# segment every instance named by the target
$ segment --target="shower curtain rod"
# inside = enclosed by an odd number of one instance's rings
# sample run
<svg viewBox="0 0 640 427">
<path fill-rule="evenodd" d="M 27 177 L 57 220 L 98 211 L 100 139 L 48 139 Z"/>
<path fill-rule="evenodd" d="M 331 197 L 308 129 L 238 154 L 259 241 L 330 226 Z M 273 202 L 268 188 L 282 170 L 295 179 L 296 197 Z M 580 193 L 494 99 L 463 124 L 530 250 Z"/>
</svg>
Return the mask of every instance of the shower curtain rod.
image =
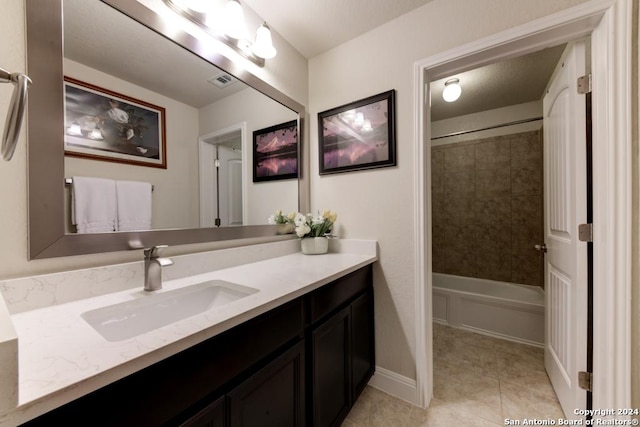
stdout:
<svg viewBox="0 0 640 427">
<path fill-rule="evenodd" d="M 514 125 L 522 124 L 542 120 L 543 118 L 541 115 L 540 117 L 518 120 L 477 129 L 455 132 L 431 138 L 431 141 L 437 140 L 454 136 L 464 135 L 466 134 L 488 130 Z"/>
</svg>

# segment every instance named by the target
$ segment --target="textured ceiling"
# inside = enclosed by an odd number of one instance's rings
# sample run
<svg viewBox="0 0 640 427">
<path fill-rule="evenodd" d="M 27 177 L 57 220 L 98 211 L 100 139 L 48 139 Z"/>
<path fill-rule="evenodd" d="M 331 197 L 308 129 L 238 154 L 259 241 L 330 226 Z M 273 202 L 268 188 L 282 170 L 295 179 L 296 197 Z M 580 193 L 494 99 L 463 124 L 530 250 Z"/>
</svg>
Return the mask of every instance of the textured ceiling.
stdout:
<svg viewBox="0 0 640 427">
<path fill-rule="evenodd" d="M 432 0 L 241 0 L 259 15 L 305 57 L 309 59 L 373 29 L 430 2 Z"/>
<path fill-rule="evenodd" d="M 431 119 L 434 121 L 528 102 L 541 100 L 547 85 L 564 49 L 564 45 L 546 49 L 523 56 L 484 66 L 476 69 L 453 75 L 431 83 Z M 446 81 L 452 78 L 458 78 L 463 92 L 457 101 L 451 103 L 443 101 L 442 94 Z"/>
<path fill-rule="evenodd" d="M 305 57 L 311 58 L 413 10 L 431 1 L 429 0 L 242 0 L 268 23 L 271 27 L 286 39 Z M 458 74 L 432 83 L 432 120 L 438 120 L 542 99 L 546 86 L 563 50 L 562 46 Z M 442 92 L 446 79 L 459 77 L 463 91 L 461 98 L 452 104 L 442 101 Z"/>
</svg>

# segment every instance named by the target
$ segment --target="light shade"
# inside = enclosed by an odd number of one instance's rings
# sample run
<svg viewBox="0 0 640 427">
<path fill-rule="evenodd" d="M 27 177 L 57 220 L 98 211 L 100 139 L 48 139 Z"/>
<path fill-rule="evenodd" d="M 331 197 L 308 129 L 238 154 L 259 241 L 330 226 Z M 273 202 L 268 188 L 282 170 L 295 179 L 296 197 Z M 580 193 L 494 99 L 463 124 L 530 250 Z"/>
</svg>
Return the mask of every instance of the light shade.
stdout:
<svg viewBox="0 0 640 427">
<path fill-rule="evenodd" d="M 459 79 L 451 79 L 445 82 L 445 87 L 443 91 L 443 99 L 447 102 L 454 102 L 460 97 L 462 90 L 459 84 Z"/>
<path fill-rule="evenodd" d="M 236 39 L 242 39 L 245 33 L 243 12 L 240 4 L 238 0 L 229 0 L 225 7 L 225 27 L 224 31 L 227 36 Z"/>
<path fill-rule="evenodd" d="M 275 57 L 277 52 L 275 48 L 272 43 L 272 39 L 270 29 L 264 22 L 257 30 L 255 42 L 252 47 L 253 53 L 257 56 L 265 59 L 269 59 Z"/>
<path fill-rule="evenodd" d="M 71 135 L 80 136 L 82 135 L 81 127 L 80 126 L 77 122 L 73 122 L 71 126 L 67 129 L 67 134 Z"/>
</svg>

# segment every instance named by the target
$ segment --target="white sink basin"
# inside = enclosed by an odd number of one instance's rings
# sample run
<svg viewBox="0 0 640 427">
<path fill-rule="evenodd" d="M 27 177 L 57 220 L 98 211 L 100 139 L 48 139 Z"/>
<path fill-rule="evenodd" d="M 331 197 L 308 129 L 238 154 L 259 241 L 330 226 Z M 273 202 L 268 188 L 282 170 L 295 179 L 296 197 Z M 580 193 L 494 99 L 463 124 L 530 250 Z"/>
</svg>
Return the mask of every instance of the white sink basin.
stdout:
<svg viewBox="0 0 640 427">
<path fill-rule="evenodd" d="M 144 294 L 138 299 L 96 309 L 85 312 L 80 316 L 107 340 L 112 342 L 125 340 L 176 322 L 206 311 L 214 307 L 219 307 L 258 292 L 256 289 L 235 284 L 220 280 L 213 280 L 171 291 Z"/>
</svg>

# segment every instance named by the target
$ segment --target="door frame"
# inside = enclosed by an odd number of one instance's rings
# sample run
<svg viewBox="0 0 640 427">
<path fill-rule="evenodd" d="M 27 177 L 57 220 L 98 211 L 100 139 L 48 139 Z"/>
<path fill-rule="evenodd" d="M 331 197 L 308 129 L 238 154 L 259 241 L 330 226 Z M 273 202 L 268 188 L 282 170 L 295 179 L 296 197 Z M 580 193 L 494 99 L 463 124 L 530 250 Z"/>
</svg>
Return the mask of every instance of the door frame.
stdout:
<svg viewBox="0 0 640 427">
<path fill-rule="evenodd" d="M 416 307 L 416 386 L 414 404 L 427 408 L 433 395 L 432 290 L 431 176 L 429 83 L 452 74 L 591 35 L 593 106 L 593 170 L 594 300 L 598 301 L 593 314 L 594 328 L 593 345 L 594 349 L 593 408 L 628 408 L 631 402 L 631 208 L 631 36 L 632 0 L 591 0 L 579 5 L 430 57 L 414 64 L 414 166 L 416 171 L 414 216 L 416 233 L 415 245 Z"/>
<path fill-rule="evenodd" d="M 247 206 L 247 167 L 246 155 L 249 144 L 247 136 L 247 126 L 246 122 L 241 122 L 217 131 L 209 133 L 199 136 L 198 140 L 199 190 L 199 221 L 200 227 L 211 227 L 211 225 L 204 224 L 204 219 L 209 213 L 207 206 L 211 206 L 211 190 L 213 186 L 211 178 L 209 161 L 213 156 L 216 144 L 208 141 L 230 133 L 240 132 L 241 136 L 241 143 L 243 155 L 242 170 L 242 193 L 243 215 L 243 223 L 246 224 L 248 219 L 246 210 L 243 208 Z"/>
</svg>

